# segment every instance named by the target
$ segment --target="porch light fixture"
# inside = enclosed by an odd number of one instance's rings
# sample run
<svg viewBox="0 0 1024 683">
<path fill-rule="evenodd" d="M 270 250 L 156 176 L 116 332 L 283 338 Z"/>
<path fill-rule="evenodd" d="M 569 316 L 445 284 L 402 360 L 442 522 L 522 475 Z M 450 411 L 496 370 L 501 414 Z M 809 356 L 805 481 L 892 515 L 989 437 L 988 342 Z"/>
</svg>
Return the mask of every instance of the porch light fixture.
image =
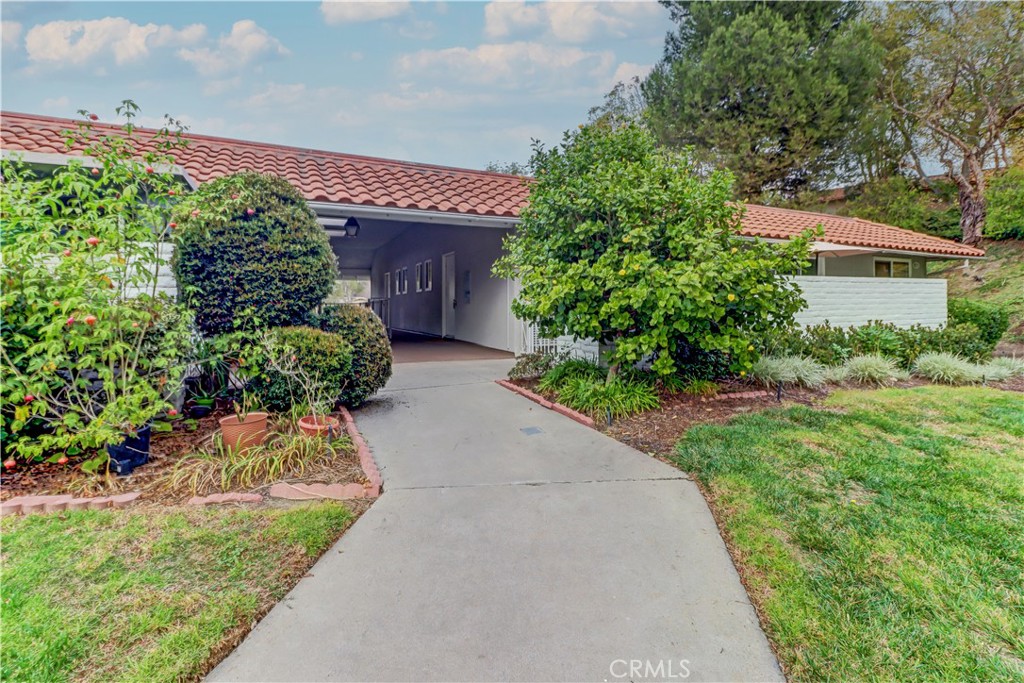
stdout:
<svg viewBox="0 0 1024 683">
<path fill-rule="evenodd" d="M 344 224 L 344 229 L 347 236 L 353 238 L 358 235 L 360 227 L 358 220 L 354 217 L 349 217 Z"/>
</svg>

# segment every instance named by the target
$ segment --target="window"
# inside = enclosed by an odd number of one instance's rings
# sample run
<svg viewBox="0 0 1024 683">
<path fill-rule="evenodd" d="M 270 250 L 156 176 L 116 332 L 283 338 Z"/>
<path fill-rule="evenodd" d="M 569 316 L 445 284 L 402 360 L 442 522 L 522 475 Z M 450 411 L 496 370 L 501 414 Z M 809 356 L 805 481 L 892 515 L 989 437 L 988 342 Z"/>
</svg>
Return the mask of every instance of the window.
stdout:
<svg viewBox="0 0 1024 683">
<path fill-rule="evenodd" d="M 423 262 L 423 291 L 432 291 L 432 260 L 427 260 Z"/>
<path fill-rule="evenodd" d="M 874 276 L 886 278 L 910 278 L 911 264 L 909 260 L 901 259 L 876 259 L 874 261 Z"/>
<path fill-rule="evenodd" d="M 384 274 L 385 294 L 385 298 L 390 300 L 391 296 L 391 275 L 389 271 Z"/>
<path fill-rule="evenodd" d="M 404 294 L 408 293 L 408 283 L 407 279 L 408 273 L 408 268 L 401 268 L 402 286 L 402 293 Z"/>
<path fill-rule="evenodd" d="M 416 292 L 420 292 L 423 291 L 422 268 L 422 263 L 416 263 L 415 267 L 415 271 L 416 285 L 415 283 Z"/>
</svg>

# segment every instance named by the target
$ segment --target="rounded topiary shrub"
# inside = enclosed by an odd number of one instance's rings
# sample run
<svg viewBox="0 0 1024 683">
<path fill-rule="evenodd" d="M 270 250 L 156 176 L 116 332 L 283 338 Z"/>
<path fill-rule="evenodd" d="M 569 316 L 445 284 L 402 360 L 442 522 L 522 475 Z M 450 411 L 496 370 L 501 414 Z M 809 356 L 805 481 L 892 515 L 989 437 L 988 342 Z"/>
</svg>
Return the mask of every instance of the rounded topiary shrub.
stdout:
<svg viewBox="0 0 1024 683">
<path fill-rule="evenodd" d="M 241 325 L 265 327 L 300 324 L 326 297 L 334 285 L 336 261 L 327 236 L 297 189 L 281 177 L 245 172 L 213 180 L 182 200 L 175 213 L 174 228 L 179 240 L 172 261 L 181 300 L 194 311 L 197 327 L 208 336 L 230 331 Z"/>
<path fill-rule="evenodd" d="M 274 331 L 275 342 L 290 349 L 294 355 L 296 364 L 324 385 L 324 393 L 340 399 L 350 382 L 353 354 L 353 347 L 340 335 L 305 326 L 283 327 Z M 261 407 L 275 411 L 285 411 L 296 405 L 304 403 L 306 399 L 302 386 L 296 379 L 268 367 L 264 373 L 252 380 L 247 388 L 258 400 Z"/>
<path fill-rule="evenodd" d="M 369 309 L 358 304 L 325 305 L 319 313 L 311 316 L 311 321 L 322 330 L 339 334 L 353 346 L 354 352 L 350 379 L 341 396 L 342 403 L 348 406 L 358 406 L 374 393 L 385 386 L 392 373 L 392 353 L 386 330 L 379 318 Z"/>
</svg>

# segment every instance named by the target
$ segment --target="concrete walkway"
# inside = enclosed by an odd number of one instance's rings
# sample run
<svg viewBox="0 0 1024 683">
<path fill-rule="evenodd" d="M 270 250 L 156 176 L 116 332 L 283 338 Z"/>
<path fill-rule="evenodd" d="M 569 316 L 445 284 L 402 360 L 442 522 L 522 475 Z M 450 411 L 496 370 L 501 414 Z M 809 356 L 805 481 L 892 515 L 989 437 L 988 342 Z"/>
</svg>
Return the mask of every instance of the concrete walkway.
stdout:
<svg viewBox="0 0 1024 683">
<path fill-rule="evenodd" d="M 387 390 L 355 416 L 383 471 L 386 492 L 209 678 L 215 681 L 393 681 L 614 680 L 763 681 L 783 678 L 699 490 L 678 471 L 493 384 L 511 366 L 507 360 L 399 365 Z"/>
</svg>

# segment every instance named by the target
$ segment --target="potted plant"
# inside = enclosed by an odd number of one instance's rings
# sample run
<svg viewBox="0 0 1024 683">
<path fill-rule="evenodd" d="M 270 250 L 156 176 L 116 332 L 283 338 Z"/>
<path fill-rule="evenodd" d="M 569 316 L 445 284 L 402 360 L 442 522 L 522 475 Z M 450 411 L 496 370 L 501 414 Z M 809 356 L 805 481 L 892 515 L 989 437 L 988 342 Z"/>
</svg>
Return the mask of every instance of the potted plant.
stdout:
<svg viewBox="0 0 1024 683">
<path fill-rule="evenodd" d="M 241 403 L 234 402 L 235 413 L 219 419 L 224 444 L 231 451 L 243 450 L 250 447 L 260 445 L 265 441 L 268 431 L 268 423 L 269 413 L 257 410 L 253 412 L 254 402 L 252 396 L 245 393 Z"/>
<path fill-rule="evenodd" d="M 135 468 L 148 462 L 150 453 L 150 441 L 152 430 L 152 424 L 146 424 L 145 426 L 132 432 L 125 433 L 124 438 L 120 443 L 108 445 L 106 449 L 109 459 L 109 470 L 120 476 L 125 476 L 132 473 Z"/>
<path fill-rule="evenodd" d="M 189 416 L 195 419 L 199 419 L 207 416 L 213 411 L 215 403 L 215 397 L 207 394 L 200 388 L 191 400 L 188 409 Z"/>
<path fill-rule="evenodd" d="M 268 356 L 270 368 L 286 377 L 301 390 L 304 400 L 304 406 L 310 413 L 298 419 L 298 427 L 303 434 L 312 437 L 324 436 L 331 440 L 340 435 L 341 425 L 337 418 L 329 414 L 338 400 L 317 372 L 306 368 L 298 359 L 293 350 L 285 346 L 271 342 L 271 348 Z"/>
</svg>

